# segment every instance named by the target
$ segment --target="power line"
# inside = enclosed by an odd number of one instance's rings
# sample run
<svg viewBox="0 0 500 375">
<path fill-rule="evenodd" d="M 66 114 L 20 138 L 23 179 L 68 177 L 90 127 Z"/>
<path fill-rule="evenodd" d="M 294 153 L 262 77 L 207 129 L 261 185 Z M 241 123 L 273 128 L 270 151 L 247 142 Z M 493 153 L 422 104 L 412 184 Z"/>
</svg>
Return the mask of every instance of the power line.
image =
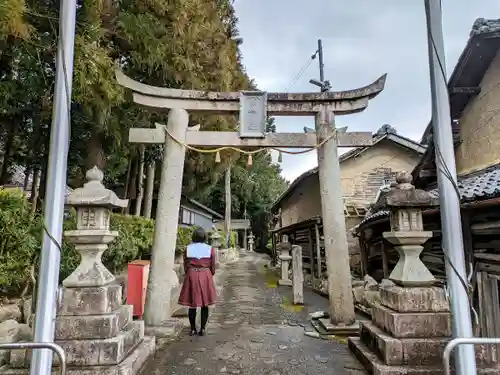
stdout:
<svg viewBox="0 0 500 375">
<path fill-rule="evenodd" d="M 315 59 L 318 53 L 318 51 L 314 51 L 316 52 L 310 57 L 309 57 L 307 61 L 298 72 L 291 82 L 284 91 L 284 92 L 288 92 L 298 80 L 304 73 L 311 64 L 314 59 Z"/>
</svg>

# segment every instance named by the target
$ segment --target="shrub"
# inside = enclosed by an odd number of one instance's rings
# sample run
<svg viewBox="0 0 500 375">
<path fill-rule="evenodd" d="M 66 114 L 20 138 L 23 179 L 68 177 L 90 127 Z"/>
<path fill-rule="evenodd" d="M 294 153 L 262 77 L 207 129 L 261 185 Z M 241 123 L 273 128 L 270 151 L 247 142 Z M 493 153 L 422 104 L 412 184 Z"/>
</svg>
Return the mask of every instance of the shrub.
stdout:
<svg viewBox="0 0 500 375">
<path fill-rule="evenodd" d="M 38 255 L 41 246 L 40 235 L 43 227 L 41 217 L 37 215 L 31 216 L 31 206 L 25 198 L 24 193 L 19 189 L 0 189 L 0 226 L 2 229 L 2 235 L 0 238 L 0 278 L 1 292 L 5 294 L 10 294 L 23 288 L 30 275 L 30 269 Z"/>
<path fill-rule="evenodd" d="M 33 267 L 36 277 L 42 243 L 43 225 L 42 217 L 39 213 L 31 214 L 31 206 L 21 189 L 0 189 L 0 227 L 3 231 L 0 241 L 0 294 L 7 295 L 18 295 L 30 279 Z M 118 237 L 109 246 L 103 256 L 103 262 L 110 271 L 114 273 L 118 272 L 134 259 L 145 258 L 150 256 L 153 241 L 154 227 L 154 221 L 146 218 L 112 213 L 110 220 L 111 229 L 118 231 Z M 75 250 L 73 244 L 63 241 L 61 254 L 60 281 L 64 280 L 76 267 L 80 261 L 80 256 Z M 191 241 L 193 228 L 179 228 L 177 235 L 176 256 L 181 255 Z M 70 209 L 67 214 L 64 221 L 64 230 L 71 230 L 76 228 L 76 220 L 75 209 Z M 231 242 L 235 242 L 236 238 L 233 234 Z"/>
<path fill-rule="evenodd" d="M 177 240 L 175 252 L 175 256 L 177 257 L 181 255 L 185 252 L 186 248 L 191 242 L 192 234 L 194 230 L 194 227 L 179 227 L 178 230 L 177 236 Z"/>
</svg>

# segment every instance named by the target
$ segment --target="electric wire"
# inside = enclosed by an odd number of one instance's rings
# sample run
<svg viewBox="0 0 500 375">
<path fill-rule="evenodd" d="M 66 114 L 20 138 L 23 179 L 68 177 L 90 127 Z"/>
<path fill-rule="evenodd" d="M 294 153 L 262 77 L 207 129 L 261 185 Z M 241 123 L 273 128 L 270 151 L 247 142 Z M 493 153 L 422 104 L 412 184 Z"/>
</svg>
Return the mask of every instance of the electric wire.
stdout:
<svg viewBox="0 0 500 375">
<path fill-rule="evenodd" d="M 312 62 L 316 57 L 319 51 L 317 50 L 307 61 L 298 72 L 284 91 L 285 92 L 289 92 L 289 91 L 293 86 L 301 77 L 307 69 L 311 64 Z"/>
<path fill-rule="evenodd" d="M 451 183 L 458 198 L 459 205 L 461 201 L 460 191 L 456 181 L 456 177 L 453 176 L 444 158 L 437 142 L 435 140 L 434 144 L 436 153 L 436 166 L 445 178 Z M 474 318 L 474 322 L 477 326 L 479 322 L 478 315 L 473 306 L 471 284 L 464 280 L 460 273 L 457 269 L 452 260 L 447 249 L 442 245 L 443 255 L 462 285 L 468 297 L 470 309 Z M 446 85 L 447 77 L 443 62 L 439 53 L 431 30 L 429 28 L 428 33 L 429 39 L 437 61 L 442 78 Z M 440 8 L 442 5 L 440 0 L 440 2 Z M 448 292 L 449 294 L 449 290 L 447 286 Z"/>
</svg>

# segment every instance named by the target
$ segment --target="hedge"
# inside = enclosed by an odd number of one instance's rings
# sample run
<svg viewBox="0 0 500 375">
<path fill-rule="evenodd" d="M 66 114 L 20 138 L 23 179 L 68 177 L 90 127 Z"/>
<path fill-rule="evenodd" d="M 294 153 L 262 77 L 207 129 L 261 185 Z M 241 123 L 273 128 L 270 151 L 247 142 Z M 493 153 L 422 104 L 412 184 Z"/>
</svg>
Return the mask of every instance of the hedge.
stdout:
<svg viewBox="0 0 500 375">
<path fill-rule="evenodd" d="M 0 189 L 0 227 L 3 231 L 0 241 L 0 294 L 7 295 L 18 295 L 28 282 L 31 277 L 30 273 L 34 271 L 36 276 L 39 258 L 43 228 L 42 216 L 38 214 L 32 215 L 30 205 L 21 189 Z M 136 259 L 148 257 L 152 246 L 155 221 L 139 217 L 114 213 L 111 216 L 111 229 L 119 231 L 119 236 L 109 247 L 103 256 L 103 263 L 114 273 L 124 268 L 128 262 Z M 71 273 L 79 263 L 79 256 L 72 245 L 63 240 L 61 259 L 60 279 L 61 281 Z M 191 238 L 192 228 L 179 228 L 177 236 L 176 255 L 180 255 L 185 249 Z M 76 226 L 74 209 L 64 220 L 64 230 L 74 229 Z"/>
</svg>

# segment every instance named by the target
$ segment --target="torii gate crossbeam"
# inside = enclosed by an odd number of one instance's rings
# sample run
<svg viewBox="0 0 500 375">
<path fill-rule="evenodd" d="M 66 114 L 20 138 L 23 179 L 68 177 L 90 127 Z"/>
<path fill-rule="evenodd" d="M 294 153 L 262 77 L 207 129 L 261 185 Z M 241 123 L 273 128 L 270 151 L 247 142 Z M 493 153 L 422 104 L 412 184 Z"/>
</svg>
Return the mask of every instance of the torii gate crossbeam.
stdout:
<svg viewBox="0 0 500 375">
<path fill-rule="evenodd" d="M 257 110 L 264 119 L 264 115 L 285 116 L 315 116 L 316 133 L 295 134 L 291 133 L 262 134 L 254 137 L 243 136 L 237 132 L 213 132 L 199 131 L 199 127 L 188 128 L 189 116 L 186 110 L 228 114 L 241 112 L 242 107 L 241 92 L 212 92 L 155 87 L 136 82 L 118 71 L 116 75 L 119 84 L 133 91 L 134 102 L 150 107 L 170 109 L 166 132 L 163 125 L 158 125 L 154 128 L 130 129 L 129 141 L 135 143 L 165 143 L 165 149 L 157 208 L 151 267 L 146 305 L 145 320 L 146 326 L 158 337 L 169 333 L 171 325 L 170 299 L 173 291 L 178 287 L 178 280 L 174 270 L 174 257 L 186 146 L 220 147 L 224 146 L 241 147 L 303 148 L 322 146 L 317 148 L 322 209 L 323 229 L 329 286 L 329 293 L 332 324 L 342 329 L 355 323 L 348 249 L 342 198 L 338 147 L 371 146 L 372 134 L 367 132 L 341 133 L 335 132 L 334 115 L 345 115 L 364 111 L 371 99 L 378 95 L 385 87 L 386 74 L 370 85 L 358 89 L 338 92 L 302 93 L 265 93 L 265 102 Z"/>
</svg>

